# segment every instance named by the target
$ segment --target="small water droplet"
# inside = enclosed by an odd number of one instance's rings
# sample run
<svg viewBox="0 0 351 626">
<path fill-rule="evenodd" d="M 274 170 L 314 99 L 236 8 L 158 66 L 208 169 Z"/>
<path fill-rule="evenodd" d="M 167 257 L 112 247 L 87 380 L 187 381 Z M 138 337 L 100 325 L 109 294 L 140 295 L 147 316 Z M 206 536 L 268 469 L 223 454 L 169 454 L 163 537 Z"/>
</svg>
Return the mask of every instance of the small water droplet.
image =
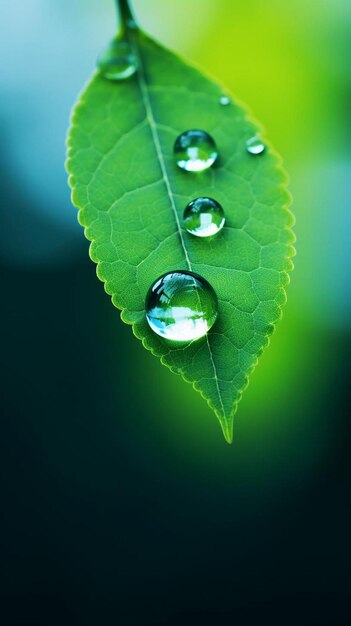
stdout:
<svg viewBox="0 0 351 626">
<path fill-rule="evenodd" d="M 206 334 L 216 321 L 218 304 L 216 295 L 212 287 L 205 279 L 198 275 L 188 271 L 179 270 L 166 273 L 156 280 L 150 288 L 146 298 L 146 318 L 152 330 L 158 335 L 171 341 L 188 342 L 202 337 Z"/>
<path fill-rule="evenodd" d="M 134 75 L 138 68 L 138 61 L 132 47 L 128 42 L 121 40 L 112 40 L 108 47 L 100 56 L 98 60 L 98 66 L 104 77 L 110 80 L 120 81 L 128 78 Z"/>
<path fill-rule="evenodd" d="M 263 142 L 257 137 L 252 137 L 246 142 L 247 150 L 250 154 L 254 155 L 258 155 L 263 153 L 265 149 L 265 146 Z"/>
<path fill-rule="evenodd" d="M 216 145 L 212 137 L 206 132 L 202 130 L 188 130 L 179 135 L 174 146 L 174 151 L 177 165 L 182 169 L 192 172 L 199 172 L 207 169 L 213 165 L 218 155 Z"/>
<path fill-rule="evenodd" d="M 186 207 L 184 211 L 184 224 L 186 229 L 189 233 L 198 237 L 210 237 L 217 234 L 223 227 L 225 222 L 224 212 L 222 206 L 214 199 L 206 197 L 199 197 L 199 198 L 192 200 Z"/>
<path fill-rule="evenodd" d="M 220 104 L 226 106 L 230 104 L 231 104 L 231 100 L 228 96 L 224 95 L 222 95 L 219 100 Z"/>
</svg>

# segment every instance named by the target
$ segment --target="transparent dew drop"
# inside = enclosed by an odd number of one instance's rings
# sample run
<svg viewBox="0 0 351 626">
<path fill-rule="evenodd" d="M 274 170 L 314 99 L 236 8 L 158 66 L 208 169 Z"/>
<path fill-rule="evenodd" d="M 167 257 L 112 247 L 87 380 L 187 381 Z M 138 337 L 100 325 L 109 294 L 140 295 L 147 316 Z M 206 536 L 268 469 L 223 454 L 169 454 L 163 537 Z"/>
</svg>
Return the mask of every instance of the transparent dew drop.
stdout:
<svg viewBox="0 0 351 626">
<path fill-rule="evenodd" d="M 202 277 L 191 272 L 179 270 L 166 273 L 156 280 L 150 288 L 146 298 L 146 318 L 152 330 L 158 335 L 170 341 L 187 342 L 201 338 L 206 334 L 216 321 L 218 304 L 216 295 L 210 284 Z"/>
<path fill-rule="evenodd" d="M 199 197 L 199 198 L 192 200 L 185 208 L 183 217 L 186 230 L 191 234 L 198 237 L 210 237 L 215 235 L 223 228 L 225 221 L 224 211 L 221 205 L 214 199 L 206 197 Z"/>
<path fill-rule="evenodd" d="M 231 104 L 231 100 L 228 96 L 224 95 L 222 95 L 219 100 L 219 103 L 224 106 Z"/>
<path fill-rule="evenodd" d="M 206 132 L 202 130 L 188 130 L 179 135 L 174 145 L 174 152 L 177 165 L 182 169 L 191 172 L 199 172 L 207 169 L 212 166 L 218 156 L 216 145 L 212 137 Z"/>
<path fill-rule="evenodd" d="M 100 56 L 98 60 L 98 66 L 104 77 L 110 80 L 117 81 L 122 81 L 134 75 L 138 68 L 138 61 L 132 47 L 128 42 L 121 40 L 112 40 L 108 47 Z"/>
<path fill-rule="evenodd" d="M 255 136 L 255 137 L 250 138 L 246 143 L 247 150 L 250 154 L 255 155 L 259 155 L 263 153 L 265 149 L 265 146 L 263 142 L 259 138 Z"/>
</svg>

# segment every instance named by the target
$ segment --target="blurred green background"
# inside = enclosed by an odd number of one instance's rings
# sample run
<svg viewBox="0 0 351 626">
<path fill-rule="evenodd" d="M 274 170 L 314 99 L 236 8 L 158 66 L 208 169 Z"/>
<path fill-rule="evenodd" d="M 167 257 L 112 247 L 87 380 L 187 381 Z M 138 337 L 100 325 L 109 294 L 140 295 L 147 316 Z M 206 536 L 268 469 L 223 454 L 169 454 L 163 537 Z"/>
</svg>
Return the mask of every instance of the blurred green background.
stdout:
<svg viewBox="0 0 351 626">
<path fill-rule="evenodd" d="M 351 137 L 351 5 L 349 0 L 134 0 L 133 8 L 143 28 L 221 82 L 259 118 L 290 173 L 295 215 L 298 253 L 284 316 L 244 395 L 236 418 L 233 446 L 227 446 L 213 415 L 199 395 L 146 352 L 122 322 L 98 280 L 70 199 L 63 165 L 69 112 L 101 49 L 115 32 L 114 0 L 0 0 L 1 39 L 0 122 L 2 140 L 0 249 L 2 289 L 1 535 L 0 626 L 78 624 L 252 624 L 268 619 L 273 624 L 349 624 L 350 558 L 350 427 L 348 405 L 351 316 L 350 245 Z"/>
</svg>

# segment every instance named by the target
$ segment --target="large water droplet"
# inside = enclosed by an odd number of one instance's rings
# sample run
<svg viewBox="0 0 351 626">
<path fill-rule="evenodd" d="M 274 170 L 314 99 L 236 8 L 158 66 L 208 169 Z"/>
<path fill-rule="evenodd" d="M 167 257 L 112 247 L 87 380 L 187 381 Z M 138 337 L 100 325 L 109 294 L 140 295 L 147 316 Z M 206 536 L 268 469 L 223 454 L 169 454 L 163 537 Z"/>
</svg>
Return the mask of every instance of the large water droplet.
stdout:
<svg viewBox="0 0 351 626">
<path fill-rule="evenodd" d="M 225 218 L 223 208 L 216 200 L 206 197 L 199 197 L 188 204 L 184 211 L 184 224 L 187 231 L 191 234 L 200 237 L 209 237 L 217 234 L 223 227 L 225 222 Z"/>
<path fill-rule="evenodd" d="M 265 151 L 265 146 L 263 142 L 256 136 L 251 138 L 246 142 L 247 150 L 250 154 L 257 155 L 261 154 Z"/>
<path fill-rule="evenodd" d="M 188 130 L 179 135 L 174 146 L 174 151 L 177 165 L 182 169 L 192 172 L 197 172 L 202 171 L 210 167 L 215 161 L 218 155 L 216 145 L 212 137 L 206 132 L 202 130 Z"/>
<path fill-rule="evenodd" d="M 105 78 L 117 81 L 124 80 L 134 75 L 138 68 L 138 61 L 132 47 L 128 42 L 120 40 L 112 40 L 107 49 L 100 56 L 98 60 L 98 66 Z"/>
<path fill-rule="evenodd" d="M 164 274 L 153 283 L 146 297 L 146 318 L 152 330 L 158 335 L 171 341 L 188 342 L 199 338 L 205 335 L 216 321 L 218 304 L 216 295 L 210 284 L 202 277 L 191 272 L 178 270 Z"/>
</svg>

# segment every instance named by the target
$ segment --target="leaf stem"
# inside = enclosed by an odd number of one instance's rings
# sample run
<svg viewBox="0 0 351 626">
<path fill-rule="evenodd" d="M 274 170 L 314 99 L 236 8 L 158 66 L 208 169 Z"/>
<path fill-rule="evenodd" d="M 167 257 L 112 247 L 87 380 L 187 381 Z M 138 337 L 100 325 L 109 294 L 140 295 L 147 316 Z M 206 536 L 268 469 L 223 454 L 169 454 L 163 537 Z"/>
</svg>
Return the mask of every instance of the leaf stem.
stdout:
<svg viewBox="0 0 351 626">
<path fill-rule="evenodd" d="M 129 31 L 138 28 L 130 6 L 129 0 L 116 0 L 117 10 L 120 17 L 122 35 Z"/>
</svg>

